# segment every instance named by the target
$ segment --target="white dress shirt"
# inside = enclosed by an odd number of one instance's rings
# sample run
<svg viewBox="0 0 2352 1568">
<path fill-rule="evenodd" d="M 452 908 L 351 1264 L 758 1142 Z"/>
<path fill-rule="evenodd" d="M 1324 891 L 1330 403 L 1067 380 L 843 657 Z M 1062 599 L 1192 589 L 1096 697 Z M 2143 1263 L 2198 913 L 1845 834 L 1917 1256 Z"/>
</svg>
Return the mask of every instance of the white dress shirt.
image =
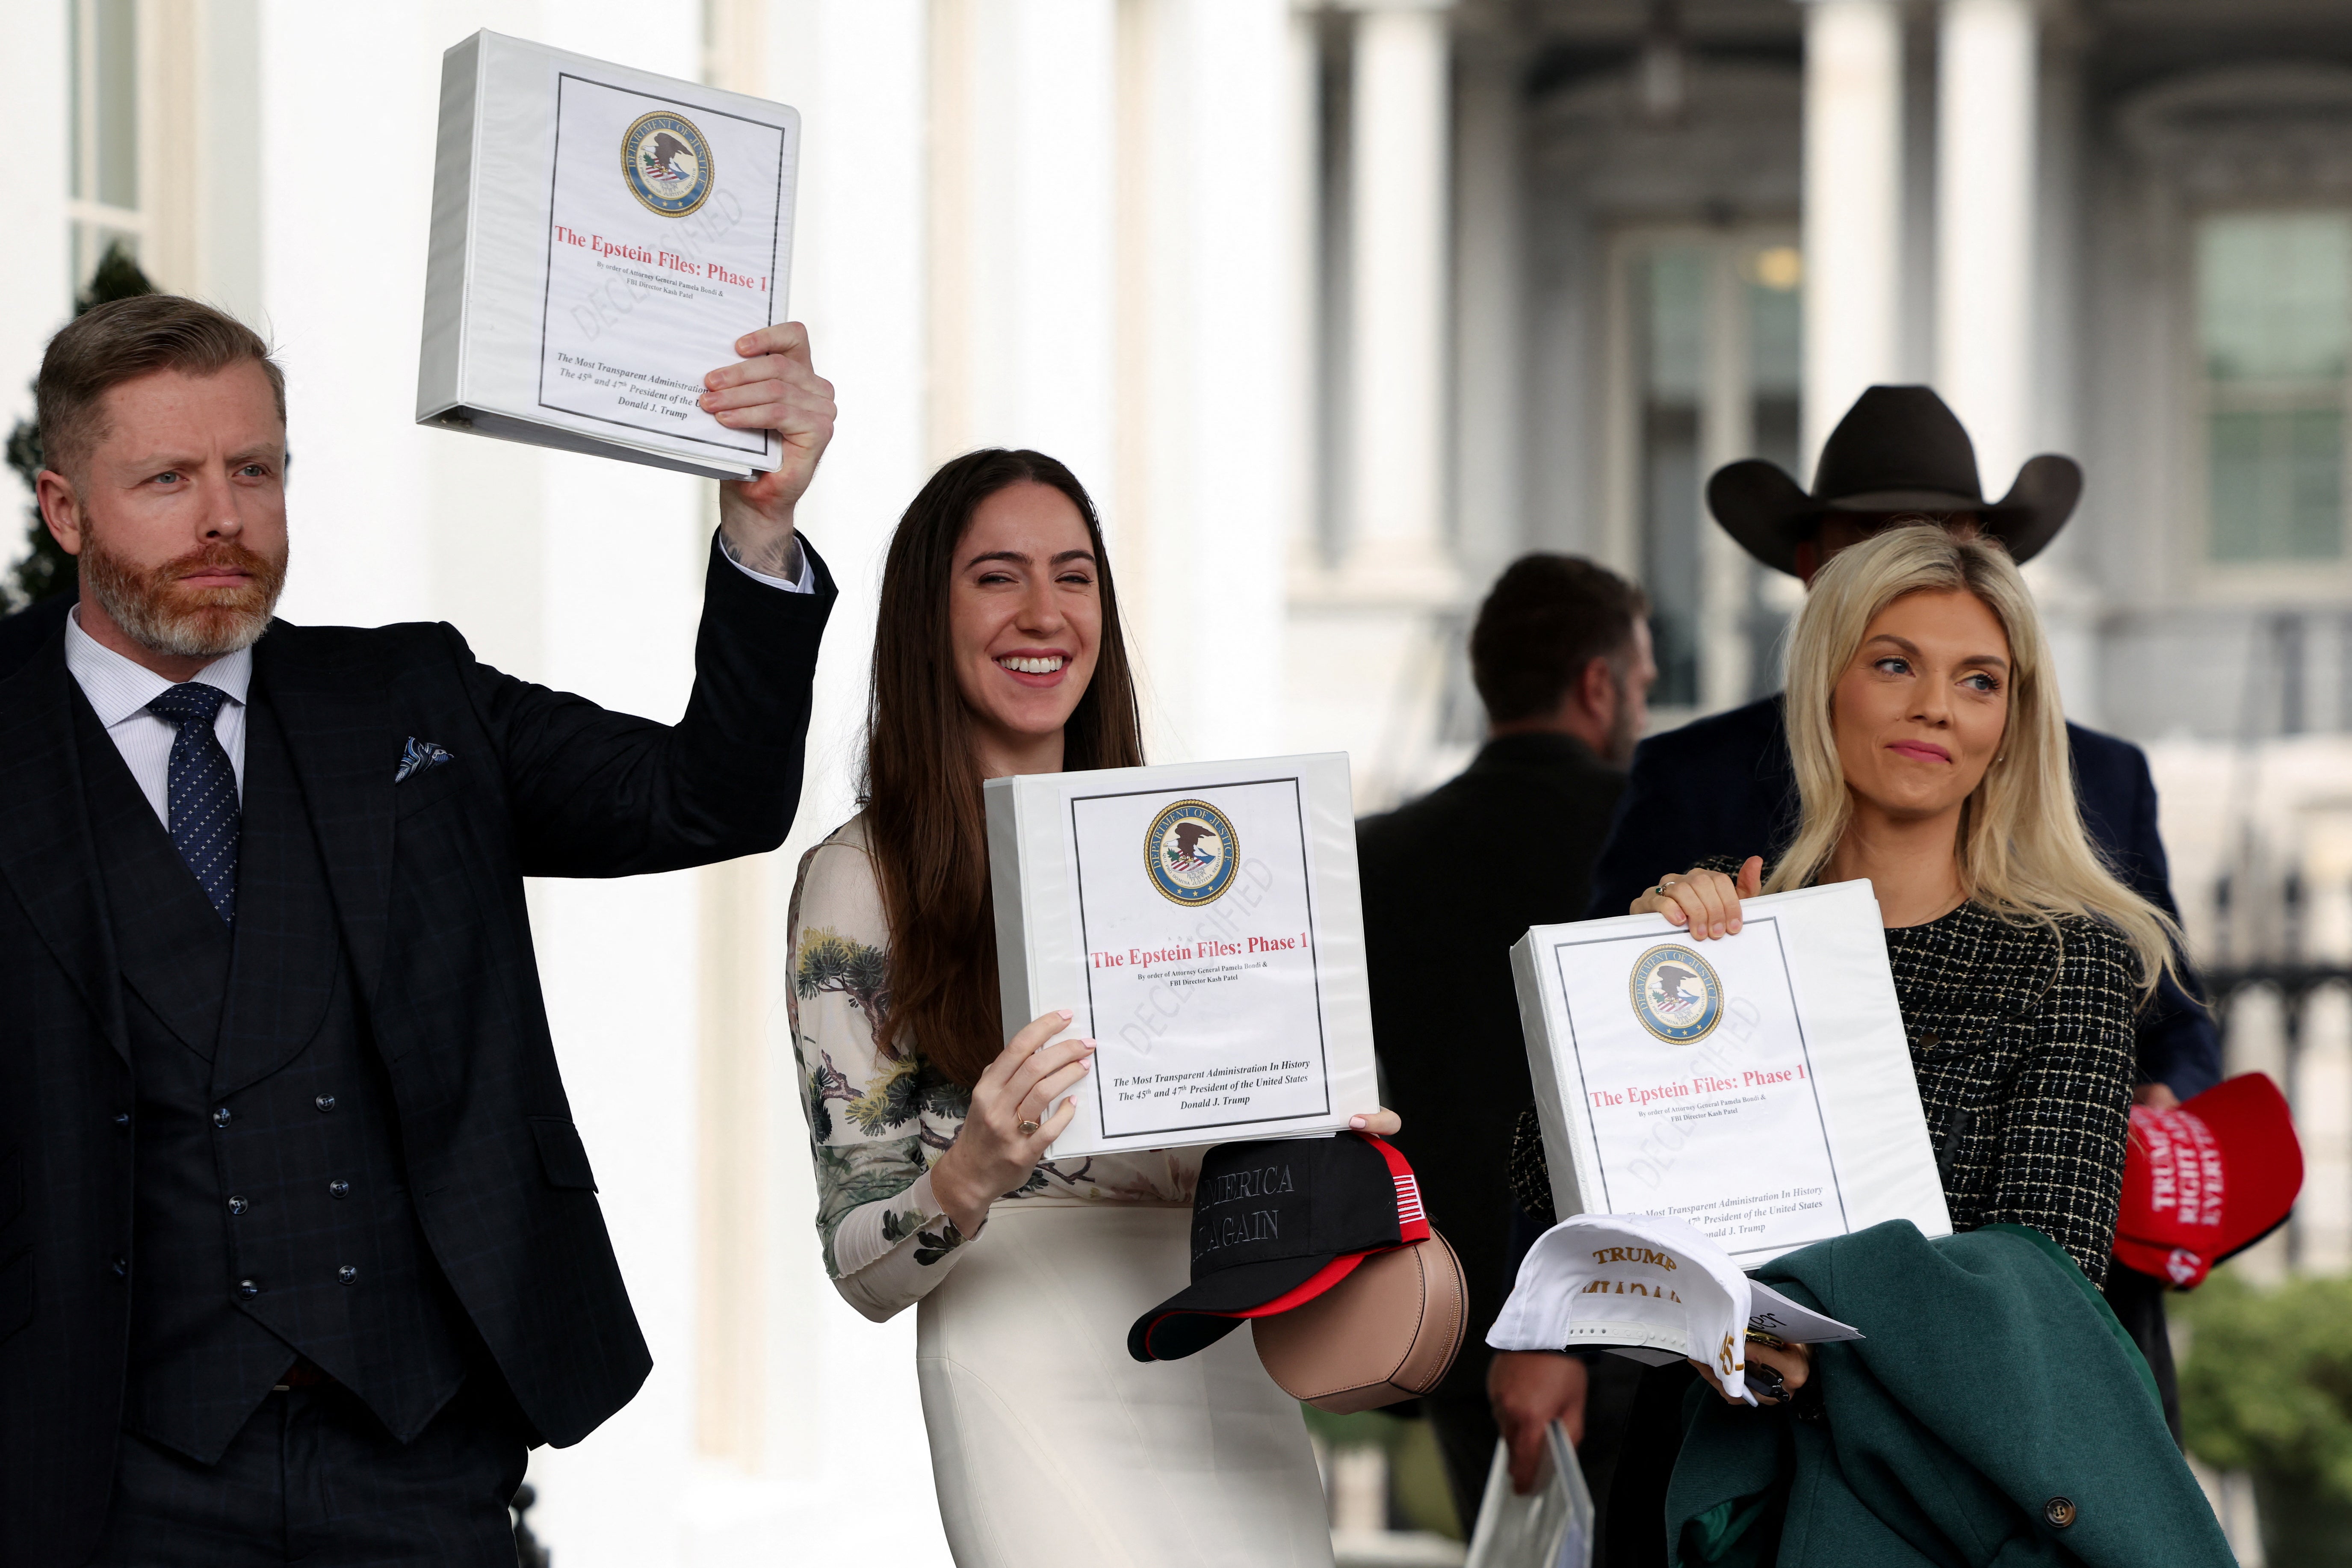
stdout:
<svg viewBox="0 0 2352 1568">
<path fill-rule="evenodd" d="M 98 642 L 80 627 L 79 605 L 68 616 L 64 651 L 66 663 L 156 815 L 168 829 L 169 758 L 179 727 L 148 710 L 146 705 L 176 684 Z M 245 760 L 245 714 L 253 656 L 248 647 L 213 661 L 191 679 L 227 694 L 212 727 L 233 768 L 241 801 Z"/>
<path fill-rule="evenodd" d="M 796 532 L 793 541 L 792 578 L 779 577 L 757 571 L 742 562 L 722 531 L 718 537 L 722 555 L 745 574 L 764 584 L 789 592 L 813 593 L 814 588 L 814 565 L 807 552 L 802 546 Z"/>
<path fill-rule="evenodd" d="M 100 644 L 80 627 L 79 606 L 68 614 L 64 651 L 68 666 L 134 778 L 168 831 L 168 758 L 179 727 L 148 710 L 146 704 L 176 684 Z M 205 665 L 192 679 L 218 689 L 228 696 L 215 719 L 214 732 L 230 761 L 241 803 L 245 760 L 245 713 L 253 662 L 249 647 Z M 764 584 L 787 592 L 814 593 L 814 563 L 794 537 L 794 579 L 769 575 L 743 564 L 720 535 L 721 553 L 743 574 Z"/>
</svg>

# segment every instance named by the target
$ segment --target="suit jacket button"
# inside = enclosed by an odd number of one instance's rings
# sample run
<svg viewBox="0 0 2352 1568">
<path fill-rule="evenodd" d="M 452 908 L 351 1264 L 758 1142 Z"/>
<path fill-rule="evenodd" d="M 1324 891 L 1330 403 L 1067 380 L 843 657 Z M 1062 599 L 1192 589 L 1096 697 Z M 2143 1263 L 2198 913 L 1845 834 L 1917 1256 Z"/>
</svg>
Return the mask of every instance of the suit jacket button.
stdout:
<svg viewBox="0 0 2352 1568">
<path fill-rule="evenodd" d="M 243 1195 L 232 1195 L 227 1202 L 227 1207 L 232 1215 L 241 1215 L 247 1212 L 248 1205 L 247 1200 Z"/>
<path fill-rule="evenodd" d="M 121 1277 L 127 1277 L 129 1267 L 127 1258 L 118 1255 L 111 1261 L 111 1266 L 114 1273 Z"/>
<path fill-rule="evenodd" d="M 347 1197 L 351 1190 L 351 1184 L 346 1180 L 339 1178 L 331 1181 L 328 1184 L 328 1191 L 332 1198 L 341 1199 Z"/>
<path fill-rule="evenodd" d="M 2042 1512 L 2046 1521 L 2054 1529 L 2064 1530 L 2074 1523 L 2077 1516 L 2077 1507 L 2070 1499 L 2062 1496 L 2050 1499 L 2043 1506 Z"/>
<path fill-rule="evenodd" d="M 336 1098 L 332 1095 L 320 1095 L 315 1098 L 314 1104 L 320 1113 L 330 1112 L 335 1109 Z"/>
<path fill-rule="evenodd" d="M 355 1283 L 359 1276 L 359 1271 L 356 1266 L 347 1264 L 338 1268 L 337 1278 L 341 1283 L 347 1286 Z"/>
<path fill-rule="evenodd" d="M 232 1118 L 230 1110 L 225 1107 L 216 1109 L 213 1113 L 212 1120 L 215 1127 L 224 1129 L 230 1124 Z"/>
<path fill-rule="evenodd" d="M 237 1294 L 242 1298 L 250 1299 L 260 1294 L 260 1288 L 256 1280 L 248 1278 L 239 1281 L 236 1287 Z"/>
</svg>

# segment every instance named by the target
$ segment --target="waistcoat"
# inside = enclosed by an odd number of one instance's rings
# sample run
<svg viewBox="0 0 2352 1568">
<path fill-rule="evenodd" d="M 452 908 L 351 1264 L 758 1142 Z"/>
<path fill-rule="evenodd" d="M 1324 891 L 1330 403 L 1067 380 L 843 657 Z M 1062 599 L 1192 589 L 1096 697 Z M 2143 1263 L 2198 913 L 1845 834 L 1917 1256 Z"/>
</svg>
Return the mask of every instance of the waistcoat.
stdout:
<svg viewBox="0 0 2352 1568">
<path fill-rule="evenodd" d="M 347 1386 L 404 1442 L 425 1427 L 466 1376 L 467 1328 L 417 1226 L 400 1155 L 394 1106 L 352 981 L 321 856 L 282 735 L 257 686 L 248 705 L 236 927 L 219 920 L 93 712 L 74 703 L 89 813 L 119 961 L 136 1090 L 131 1344 L 123 1425 L 204 1463 L 213 1463 L 299 1355 Z"/>
</svg>

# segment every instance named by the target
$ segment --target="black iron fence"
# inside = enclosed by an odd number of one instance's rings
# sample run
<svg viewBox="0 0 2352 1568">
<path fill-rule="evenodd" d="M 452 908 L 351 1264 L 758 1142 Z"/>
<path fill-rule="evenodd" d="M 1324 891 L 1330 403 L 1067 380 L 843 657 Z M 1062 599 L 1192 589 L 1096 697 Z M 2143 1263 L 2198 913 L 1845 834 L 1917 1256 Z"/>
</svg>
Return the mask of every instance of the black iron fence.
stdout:
<svg viewBox="0 0 2352 1568">
<path fill-rule="evenodd" d="M 2211 1009 L 2223 1037 L 2226 1058 L 2237 1058 L 2231 1037 L 2241 1002 L 2251 994 L 2268 991 L 2275 999 L 2278 1011 L 2281 1086 L 2301 1127 L 2305 1114 L 2303 1065 L 2310 1042 L 2307 1026 L 2314 998 L 2331 987 L 2342 987 L 2352 996 L 2352 963 L 2340 957 L 2308 957 L 2312 900 L 2301 872 L 2290 869 L 2274 877 L 2225 874 L 2215 884 L 2213 959 L 2202 971 Z M 2285 1231 L 2288 1267 L 2301 1266 L 2308 1250 L 2308 1237 L 2298 1217 Z"/>
</svg>

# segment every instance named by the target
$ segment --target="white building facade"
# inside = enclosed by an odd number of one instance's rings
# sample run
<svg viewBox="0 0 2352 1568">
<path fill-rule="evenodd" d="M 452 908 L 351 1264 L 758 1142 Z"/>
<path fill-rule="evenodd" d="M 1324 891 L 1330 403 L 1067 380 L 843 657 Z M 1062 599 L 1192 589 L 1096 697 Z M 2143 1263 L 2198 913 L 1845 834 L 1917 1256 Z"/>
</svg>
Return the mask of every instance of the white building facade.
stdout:
<svg viewBox="0 0 2352 1568">
<path fill-rule="evenodd" d="M 537 1525 L 565 1568 L 859 1557 L 944 1563 L 914 1390 L 912 1320 L 867 1325 L 824 1281 L 782 1005 L 784 910 L 798 853 L 853 811 L 876 584 L 888 529 L 936 461 L 978 445 L 1033 446 L 1065 458 L 1097 494 L 1139 651 L 1155 759 L 1346 749 L 1368 809 L 1444 778 L 1480 733 L 1461 637 L 1485 583 L 1524 549 L 1580 551 L 1643 580 L 1656 602 L 1662 724 L 1770 691 L 1794 585 L 1755 568 L 1705 517 L 1699 486 L 1717 464 L 1761 454 L 1798 473 L 1855 393 L 1874 381 L 1931 381 L 1961 414 L 1995 491 L 2037 450 L 2072 452 L 2089 471 L 2083 511 L 2032 574 L 2060 641 L 2070 712 L 2156 747 L 2192 931 L 2207 937 L 2223 871 L 2292 864 L 2352 886 L 2352 17 L 2328 0 L 434 0 L 365 9 L 289 0 L 23 0 L 0 8 L 0 83 L 35 154 L 0 163 L 11 241 L 0 248 L 0 417 L 23 417 L 40 349 L 107 242 L 126 242 L 161 285 L 226 305 L 278 343 L 290 381 L 294 562 L 283 613 L 295 621 L 452 620 L 496 666 L 656 718 L 683 709 L 711 491 L 678 476 L 418 428 L 412 410 L 440 51 L 483 26 L 793 103 L 806 127 L 791 304 L 840 394 L 840 431 L 803 515 L 844 590 L 825 647 L 801 817 L 783 852 L 695 874 L 531 889 L 542 970 L 567 1080 L 656 1369 L 639 1399 L 582 1446 L 536 1457 Z M 2340 1141 L 2352 1080 L 2334 1003 L 2304 1035 L 2314 1193 L 2352 1194 Z M 2306 1261 L 2342 1263 L 2341 1218 L 2320 1226 Z M 2352 919 L 2327 916 L 2309 940 L 2352 944 Z"/>
</svg>

